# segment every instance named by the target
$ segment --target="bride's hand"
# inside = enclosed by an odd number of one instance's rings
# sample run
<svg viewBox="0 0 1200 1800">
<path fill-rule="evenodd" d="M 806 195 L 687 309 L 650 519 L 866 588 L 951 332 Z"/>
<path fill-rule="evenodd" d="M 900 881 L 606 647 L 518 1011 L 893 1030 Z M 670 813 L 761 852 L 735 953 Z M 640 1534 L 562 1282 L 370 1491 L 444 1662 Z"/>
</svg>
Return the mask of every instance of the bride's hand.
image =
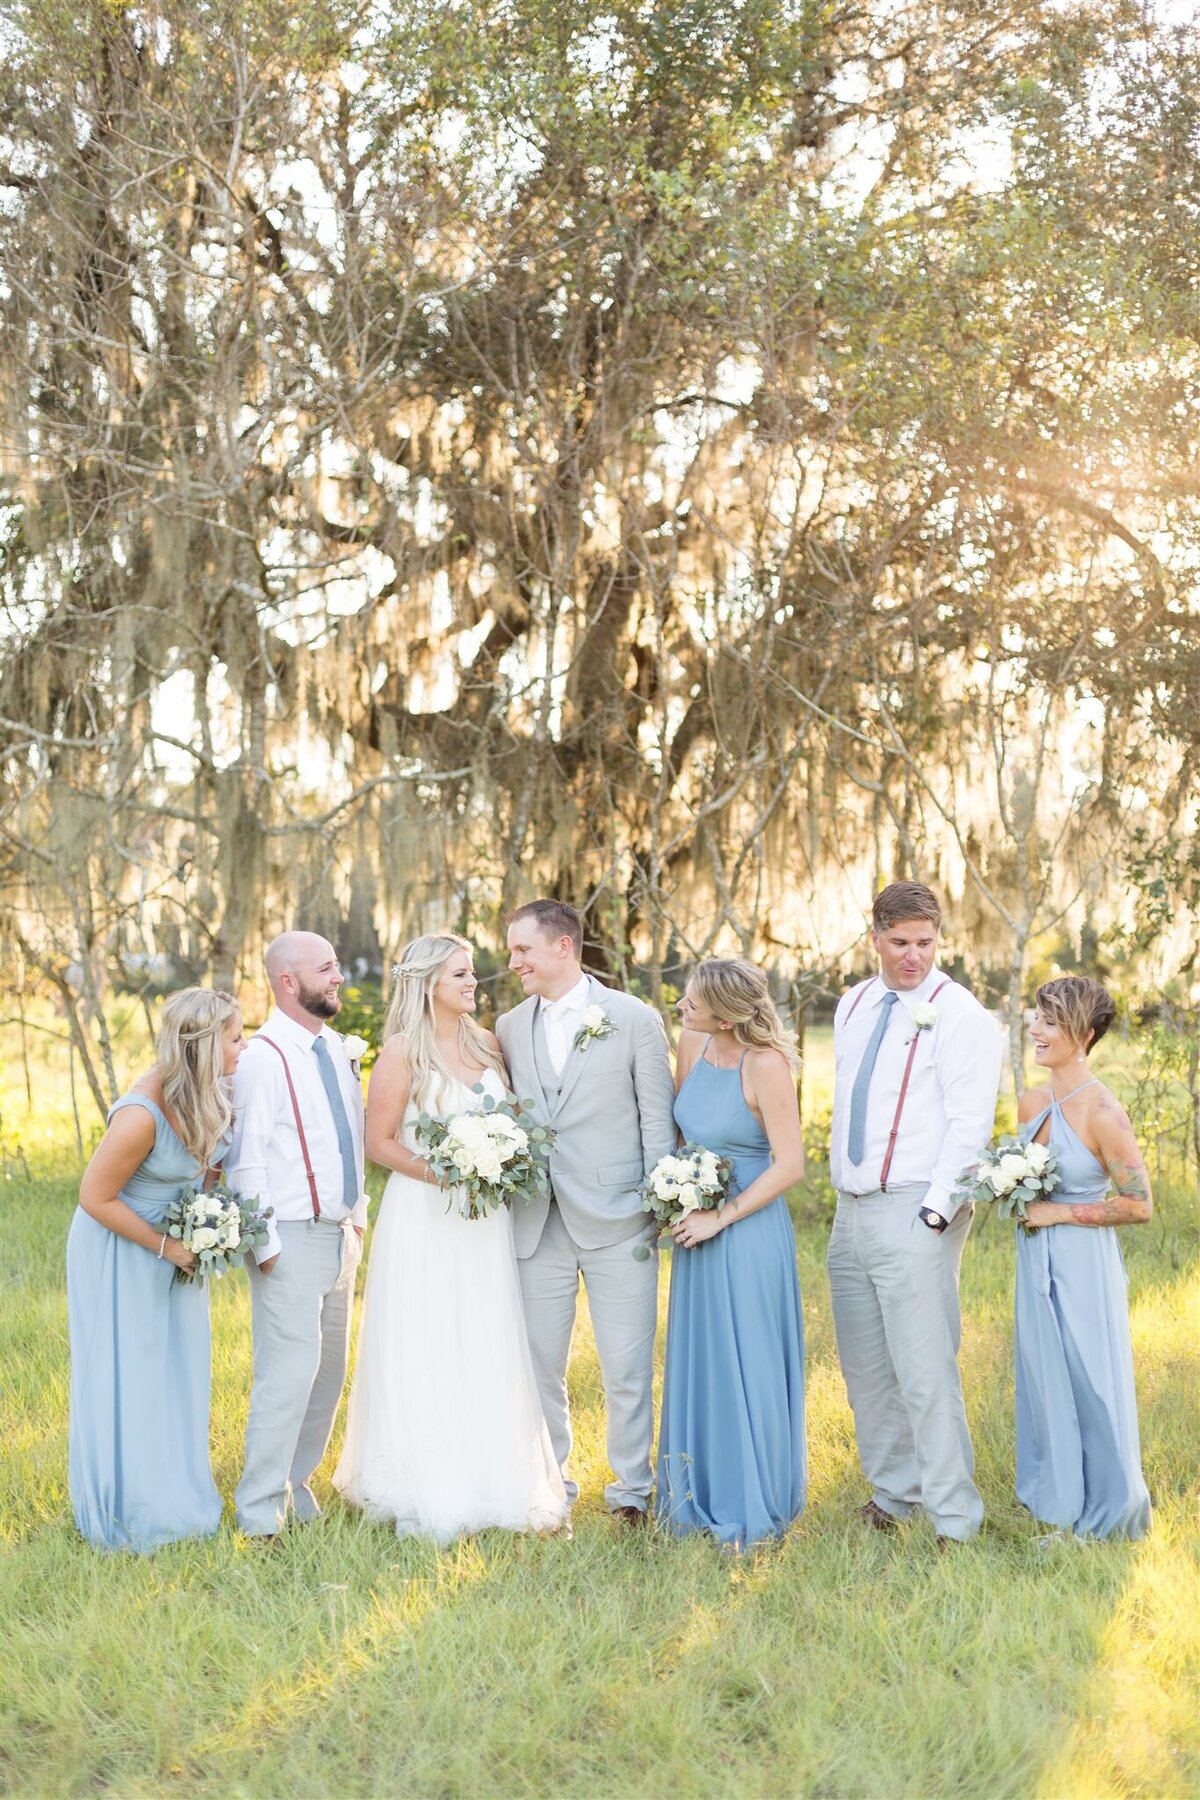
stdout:
<svg viewBox="0 0 1200 1800">
<path fill-rule="evenodd" d="M 715 1237 L 723 1228 L 724 1222 L 719 1212 L 715 1210 L 704 1211 L 696 1210 L 686 1215 L 670 1227 L 671 1235 L 675 1243 L 681 1247 L 692 1248 Z"/>
</svg>

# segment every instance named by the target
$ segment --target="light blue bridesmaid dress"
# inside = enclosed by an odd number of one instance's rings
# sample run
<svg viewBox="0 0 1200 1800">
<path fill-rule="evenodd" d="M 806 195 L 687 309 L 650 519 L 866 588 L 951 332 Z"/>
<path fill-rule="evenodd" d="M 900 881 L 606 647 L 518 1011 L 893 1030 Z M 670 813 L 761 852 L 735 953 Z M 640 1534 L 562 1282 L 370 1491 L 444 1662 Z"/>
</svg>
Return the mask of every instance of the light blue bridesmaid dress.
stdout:
<svg viewBox="0 0 1200 1800">
<path fill-rule="evenodd" d="M 1084 1537 L 1140 1538 L 1150 1529 L 1150 1499 L 1142 1473 L 1125 1270 L 1116 1229 L 1058 1225 L 1017 1233 L 1015 1310 L 1017 1498 L 1035 1517 Z M 1060 1186 L 1051 1197 L 1057 1204 L 1093 1204 L 1105 1199 L 1109 1175 L 1069 1125 L 1058 1100 L 1020 1128 L 1021 1140 L 1030 1141 L 1050 1115 L 1049 1145 L 1057 1154 Z"/>
<path fill-rule="evenodd" d="M 706 1531 L 721 1543 L 738 1548 L 782 1533 L 804 1507 L 806 1488 L 803 1327 L 794 1235 L 785 1197 L 781 1196 L 695 1248 L 673 1247 L 664 1385 L 658 1454 L 656 1511 L 660 1524 L 677 1535 Z M 770 1164 L 769 1140 L 743 1095 L 741 1067 L 720 1069 L 700 1056 L 687 1077 L 675 1102 L 675 1119 L 684 1137 L 733 1160 L 732 1193 L 745 1189 Z"/>
<path fill-rule="evenodd" d="M 208 1460 L 211 1363 L 208 1295 L 203 1285 L 174 1282 L 175 1265 L 117 1234 L 77 1208 L 68 1236 L 66 1257 L 71 1366 L 68 1460 L 70 1493 L 78 1530 L 98 1549 L 148 1551 L 177 1539 L 213 1535 L 223 1509 Z M 184 1186 L 197 1178 L 200 1169 L 154 1101 L 144 1094 L 128 1094 L 116 1101 L 108 1116 L 132 1104 L 149 1110 L 156 1124 L 153 1149 L 121 1190 L 121 1197 L 139 1216 L 157 1226 Z M 213 1160 L 220 1161 L 229 1146 L 226 1139 Z"/>
</svg>

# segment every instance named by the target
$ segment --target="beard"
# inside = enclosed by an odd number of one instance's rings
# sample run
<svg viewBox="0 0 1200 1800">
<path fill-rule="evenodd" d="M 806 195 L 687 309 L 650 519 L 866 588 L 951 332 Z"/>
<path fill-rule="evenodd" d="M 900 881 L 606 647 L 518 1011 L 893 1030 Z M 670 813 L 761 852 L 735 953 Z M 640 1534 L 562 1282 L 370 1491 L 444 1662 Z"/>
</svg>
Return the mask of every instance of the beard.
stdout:
<svg viewBox="0 0 1200 1800">
<path fill-rule="evenodd" d="M 301 1007 L 313 1017 L 328 1020 L 337 1016 L 341 1009 L 340 993 L 335 992 L 331 995 L 324 991 L 310 989 L 302 981 L 298 983 L 297 997 Z"/>
</svg>

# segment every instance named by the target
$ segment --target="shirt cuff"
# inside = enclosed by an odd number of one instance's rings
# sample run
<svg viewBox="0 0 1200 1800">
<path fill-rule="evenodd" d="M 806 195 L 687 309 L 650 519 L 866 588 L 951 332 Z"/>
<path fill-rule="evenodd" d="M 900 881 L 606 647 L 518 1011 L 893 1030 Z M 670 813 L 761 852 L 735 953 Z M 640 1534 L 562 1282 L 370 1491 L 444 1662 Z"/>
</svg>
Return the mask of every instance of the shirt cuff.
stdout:
<svg viewBox="0 0 1200 1800">
<path fill-rule="evenodd" d="M 360 1230 L 365 1230 L 368 1220 L 368 1212 L 369 1196 L 365 1191 L 360 1196 L 350 1215 L 353 1225 Z"/>
<path fill-rule="evenodd" d="M 265 1243 L 256 1247 L 253 1253 L 257 1264 L 260 1265 L 271 1258 L 280 1254 L 282 1246 L 276 1227 L 274 1217 L 267 1221 L 268 1236 Z"/>
<path fill-rule="evenodd" d="M 927 1209 L 937 1213 L 948 1225 L 959 1209 L 960 1203 L 953 1198 L 950 1191 L 940 1184 L 932 1183 L 922 1203 Z"/>
</svg>

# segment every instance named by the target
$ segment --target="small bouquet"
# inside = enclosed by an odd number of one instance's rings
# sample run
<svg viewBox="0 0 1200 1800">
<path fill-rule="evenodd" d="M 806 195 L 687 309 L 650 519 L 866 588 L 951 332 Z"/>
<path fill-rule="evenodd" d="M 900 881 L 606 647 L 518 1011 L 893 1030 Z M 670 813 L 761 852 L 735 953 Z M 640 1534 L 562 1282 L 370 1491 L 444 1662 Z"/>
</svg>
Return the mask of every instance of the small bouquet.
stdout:
<svg viewBox="0 0 1200 1800">
<path fill-rule="evenodd" d="M 961 1178 L 958 1192 L 971 1201 L 997 1204 L 998 1217 L 1015 1217 L 1024 1231 L 1031 1232 L 1038 1228 L 1027 1223 L 1029 1202 L 1039 1199 L 1048 1198 L 1059 1185 L 1056 1155 L 1048 1146 L 1035 1143 L 1024 1143 L 1017 1137 L 1006 1135 L 984 1151 L 977 1167 Z"/>
<path fill-rule="evenodd" d="M 500 1102 L 485 1094 L 480 1108 L 444 1118 L 421 1113 L 414 1132 L 436 1176 L 452 1185 L 451 1205 L 456 1197 L 460 1214 L 466 1220 L 479 1219 L 500 1206 L 511 1206 L 514 1199 L 528 1200 L 547 1194 L 549 1182 L 547 1158 L 557 1134 L 532 1116 L 530 1102 L 520 1102 L 510 1095 Z M 481 1085 L 472 1091 L 483 1094 Z"/>
<path fill-rule="evenodd" d="M 197 1268 L 191 1274 L 177 1268 L 175 1278 L 182 1283 L 221 1277 L 247 1252 L 265 1243 L 269 1234 L 268 1221 L 274 1208 L 258 1208 L 256 1201 L 230 1189 L 223 1178 L 207 1193 L 197 1183 L 185 1186 L 164 1217 L 162 1225 L 168 1236 L 181 1242 L 197 1256 Z"/>
<path fill-rule="evenodd" d="M 642 1209 L 652 1214 L 661 1228 L 671 1226 L 692 1211 L 720 1209 L 726 1202 L 732 1174 L 732 1162 L 699 1145 L 689 1142 L 681 1150 L 660 1159 L 642 1188 Z"/>
</svg>

